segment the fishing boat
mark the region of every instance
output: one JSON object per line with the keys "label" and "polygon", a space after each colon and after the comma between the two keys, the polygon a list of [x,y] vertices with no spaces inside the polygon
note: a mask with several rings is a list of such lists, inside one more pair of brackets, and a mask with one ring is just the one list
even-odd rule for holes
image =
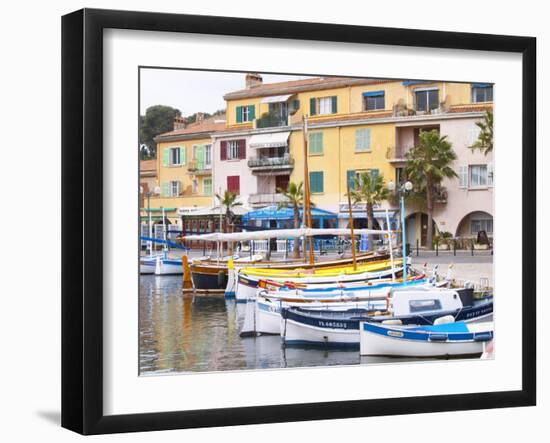
{"label": "fishing boat", "polygon": [[254,297],[259,287],[260,281],[267,279],[271,281],[289,284],[294,284],[317,285],[317,287],[324,287],[342,283],[350,283],[365,282],[378,279],[384,279],[401,273],[402,269],[400,265],[401,261],[393,263],[388,260],[379,260],[357,266],[355,270],[353,266],[346,266],[324,269],[305,270],[299,269],[291,271],[276,269],[259,269],[247,268],[239,271],[237,277],[237,284],[235,295],[237,302],[245,302]]}
{"label": "fishing boat", "polygon": [[[232,233],[213,233],[181,236],[178,241],[205,241],[218,243],[261,240],[275,238],[288,238],[325,235],[342,236],[350,235],[351,229],[328,229],[300,228],[298,229],[290,229],[268,230]],[[222,290],[227,289],[226,293],[229,297],[233,295],[236,281],[230,276],[230,270],[227,263],[219,258],[212,258],[193,261],[190,266],[191,275],[196,289],[209,289]],[[275,268],[284,270],[317,268],[322,269],[335,268],[353,264],[353,258],[344,258],[336,260],[313,263],[290,261],[279,262],[267,261],[263,260],[255,260],[253,264],[247,264],[244,260],[240,263],[235,263],[236,269],[253,266],[265,269]],[[355,262],[362,263],[377,261],[389,258],[387,253],[369,253],[355,257]],[[356,231],[357,235],[372,233],[382,234],[388,231],[361,229]],[[235,273],[233,277],[237,278]]]}
{"label": "fishing boat", "polygon": [[452,357],[481,356],[485,351],[486,344],[493,340],[493,322],[488,322],[471,324],[462,321],[408,328],[383,324],[362,321],[360,327],[360,355],[369,356],[420,357]]}
{"label": "fishing boat", "polygon": [[466,321],[470,323],[492,321],[493,309],[493,297],[488,297],[482,300],[473,300],[473,288],[448,289],[436,288],[417,288],[413,289],[392,289],[385,309],[380,310],[348,311],[319,311],[290,307],[281,309],[281,332],[283,343],[287,345],[300,345],[348,347],[359,348],[360,336],[360,321],[366,322],[405,325],[431,325],[438,322],[442,318],[450,318],[454,321]]}

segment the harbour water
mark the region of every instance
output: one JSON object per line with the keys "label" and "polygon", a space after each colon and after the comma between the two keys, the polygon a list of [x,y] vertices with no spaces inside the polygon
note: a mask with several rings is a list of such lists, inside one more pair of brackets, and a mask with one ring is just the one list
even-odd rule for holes
{"label": "harbour water", "polygon": [[239,335],[244,318],[245,304],[238,304],[233,300],[226,300],[222,297],[206,298],[197,296],[181,295],[182,276],[163,276],[141,275],[140,279],[139,322],[140,375],[150,375],[168,373],[202,372],[263,369],[342,365],[351,365],[388,362],[405,362],[413,359],[395,359],[379,357],[360,357],[358,350],[325,350],[306,348],[282,348],[279,336],[266,336],[242,338]]}
{"label": "harbour water", "polygon": [[279,336],[264,336],[253,338],[240,338],[239,334],[244,318],[245,304],[238,304],[233,300],[226,300],[222,297],[210,298],[183,296],[181,290],[181,276],[166,276],[158,277],[141,275],[140,280],[140,374],[147,375],[156,373],[179,372],[202,372],[234,370],[359,364],[360,360],[358,351],[328,351],[312,349],[282,349]]}

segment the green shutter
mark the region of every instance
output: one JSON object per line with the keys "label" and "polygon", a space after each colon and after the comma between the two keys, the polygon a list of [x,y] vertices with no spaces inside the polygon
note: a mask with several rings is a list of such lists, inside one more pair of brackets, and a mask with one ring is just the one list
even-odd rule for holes
{"label": "green shutter", "polygon": [[180,152],[180,161],[181,165],[185,165],[186,163],[186,147],[184,146],[179,148]]}
{"label": "green shutter", "polygon": [[355,181],[354,182],[355,174],[356,176],[355,170],[348,170],[347,173],[347,183],[349,187],[350,190],[354,189]]}
{"label": "green shutter", "polygon": [[212,193],[212,179],[210,178],[205,178],[203,181],[203,194],[206,196],[210,196]]}
{"label": "green shutter", "polygon": [[337,96],[333,96],[331,97],[332,107],[332,113],[337,113]]}
{"label": "green shutter", "polygon": [[315,172],[310,172],[310,192],[315,193],[320,193],[324,192],[323,179],[323,174],[325,174],[321,171],[313,171]]}
{"label": "green shutter", "polygon": [[170,195],[170,183],[168,182],[163,182],[162,185],[162,197],[169,197]]}
{"label": "green shutter", "polygon": [[164,148],[162,153],[163,165],[165,167],[169,167],[170,165],[170,148]]}
{"label": "green shutter", "polygon": [[318,155],[323,154],[323,133],[321,132],[317,132],[315,133],[311,133],[309,136],[309,155],[314,154]]}
{"label": "green shutter", "polygon": [[310,114],[311,116],[316,115],[316,105],[317,103],[316,98],[310,98]]}
{"label": "green shutter", "polygon": [[249,121],[253,121],[255,118],[255,106],[253,105],[251,105],[247,108],[249,108]]}
{"label": "green shutter", "polygon": [[242,106],[237,106],[236,109],[236,121],[237,123],[241,123],[242,121]]}
{"label": "green shutter", "polygon": [[204,169],[204,145],[197,145],[195,153],[196,157],[195,159],[197,163],[197,167],[200,171]]}

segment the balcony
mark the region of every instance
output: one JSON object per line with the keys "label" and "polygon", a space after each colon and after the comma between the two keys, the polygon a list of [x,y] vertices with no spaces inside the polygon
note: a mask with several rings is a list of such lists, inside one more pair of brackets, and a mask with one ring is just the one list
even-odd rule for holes
{"label": "balcony", "polygon": [[252,170],[253,174],[272,174],[289,173],[294,167],[294,159],[287,155],[280,157],[256,157],[248,160],[248,167]]}
{"label": "balcony", "polygon": [[193,160],[188,163],[188,165],[187,169],[189,174],[196,175],[211,175],[212,171],[211,167],[212,168],[211,164],[206,164],[206,163],[202,161]]}
{"label": "balcony", "polygon": [[260,193],[256,194],[251,194],[249,197],[249,203],[252,205],[260,205],[258,206],[267,205],[271,205],[281,203],[286,201],[286,197],[282,194],[278,193]]}
{"label": "balcony", "polygon": [[434,191],[434,202],[437,203],[442,204],[446,204],[448,199],[448,195],[447,190],[445,187],[441,186],[437,186]]}
{"label": "balcony", "polygon": [[386,159],[391,163],[399,163],[406,162],[406,153],[410,148],[405,147],[401,146],[389,146],[386,151]]}
{"label": "balcony", "polygon": [[259,129],[262,128],[268,128],[275,127],[288,126],[288,114],[269,113],[265,113],[260,117],[255,120],[255,127]]}

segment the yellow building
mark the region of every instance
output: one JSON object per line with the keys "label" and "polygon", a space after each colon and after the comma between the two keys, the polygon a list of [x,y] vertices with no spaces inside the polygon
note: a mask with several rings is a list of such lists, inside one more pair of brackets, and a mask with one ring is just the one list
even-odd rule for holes
{"label": "yellow building", "polygon": [[[194,209],[212,206],[213,199],[212,164],[212,152],[211,135],[216,132],[225,128],[225,116],[221,116],[205,119],[199,114],[195,123],[186,125],[184,119],[175,119],[174,130],[160,135],[155,138],[157,145],[157,185],[159,193],[150,198],[151,211],[158,217],[163,207],[170,224],[181,225],[181,216]],[[143,208],[142,215],[146,215],[148,208]]]}
{"label": "yellow building", "polygon": [[[304,163],[303,118],[307,116],[309,140],[307,153],[312,199],[316,206],[337,214],[341,225],[345,224],[347,182],[352,183],[353,175],[365,171],[383,175],[386,183],[400,180],[406,151],[415,144],[421,130],[448,128],[462,145],[464,138],[453,129],[451,122],[469,121],[466,131],[472,131],[485,110],[492,107],[492,85],[425,81],[327,77],[313,78],[264,85],[259,74],[246,74],[245,89],[228,93],[224,96],[227,106],[227,127],[213,138],[217,152],[236,139],[246,143],[246,161],[231,164],[231,176],[224,175],[228,165],[228,157],[214,157],[215,187],[222,189],[238,175],[240,186],[236,188],[249,204],[258,206],[277,203],[282,200],[277,189],[289,181],[299,182],[304,180]],[[380,222],[384,218],[380,210]]]}

